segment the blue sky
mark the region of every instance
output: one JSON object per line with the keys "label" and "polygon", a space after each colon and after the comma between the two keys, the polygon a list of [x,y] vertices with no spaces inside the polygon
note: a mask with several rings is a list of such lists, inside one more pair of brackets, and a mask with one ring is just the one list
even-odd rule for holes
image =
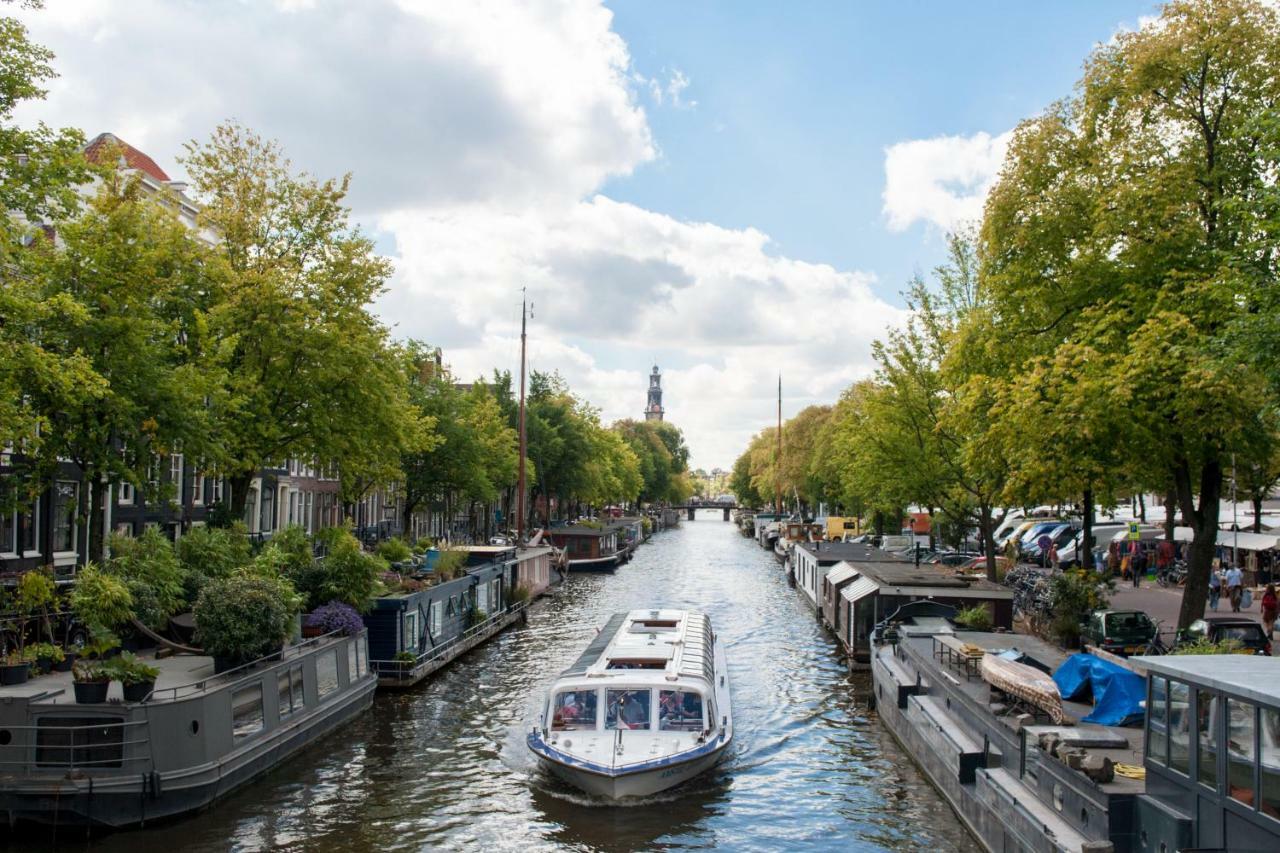
{"label": "blue sky", "polygon": [[1053,3],[657,2],[653,0],[363,0],[263,0],[211,3],[194,0],[80,0],[15,11],[54,53],[59,74],[44,103],[25,107],[19,118],[118,134],[181,179],[181,147],[231,117],[280,142],[298,167],[326,176],[352,172],[351,211],[397,269],[376,308],[394,335],[436,344],[462,379],[518,367],[519,303],[525,286],[539,309],[531,330],[531,364],[558,372],[609,421],[641,415],[651,364],[663,366],[668,418],[684,429],[695,465],[729,467],[755,431],[773,423],[777,374],[785,378],[784,414],[835,401],[846,386],[872,372],[871,343],[904,320],[900,295],[912,273],[928,273],[941,259],[945,229],[978,214],[1013,126],[1071,90],[1092,47],[1156,11],[1153,3],[1089,0]]}

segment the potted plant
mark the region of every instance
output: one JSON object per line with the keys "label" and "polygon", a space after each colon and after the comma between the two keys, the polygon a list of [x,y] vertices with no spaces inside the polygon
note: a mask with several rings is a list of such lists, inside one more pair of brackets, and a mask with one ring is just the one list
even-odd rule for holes
{"label": "potted plant", "polygon": [[107,664],[111,675],[122,683],[124,702],[143,702],[154,689],[156,679],[159,674],[159,669],[146,663],[134,654],[126,651]]}
{"label": "potted plant", "polygon": [[0,659],[0,685],[10,686],[25,683],[28,679],[30,672],[30,663],[26,660],[23,652],[16,649],[9,652],[4,658]]}
{"label": "potted plant", "polygon": [[241,573],[227,578],[210,580],[203,588],[194,610],[196,622],[196,638],[206,653],[214,658],[215,672],[224,672],[279,650],[293,631],[296,596],[288,582],[281,579]]}
{"label": "potted plant", "polygon": [[72,668],[74,693],[77,704],[99,704],[106,701],[111,679],[110,663],[85,659],[76,661]]}
{"label": "potted plant", "polygon": [[38,669],[41,674],[46,674],[53,670],[54,666],[65,659],[65,654],[59,646],[49,643],[39,643],[29,649],[29,653],[35,660]]}
{"label": "potted plant", "polygon": [[55,658],[53,665],[53,670],[57,672],[70,672],[80,653],[73,649],[66,649],[58,648],[62,655],[60,658]]}
{"label": "potted plant", "polygon": [[364,630],[364,623],[358,612],[350,605],[335,600],[314,610],[307,618],[307,627],[316,632],[310,636],[319,636],[339,631],[346,636],[355,636]]}
{"label": "potted plant", "polygon": [[416,657],[411,651],[401,650],[395,654],[393,659],[396,664],[398,673],[402,675],[410,673],[416,663]]}

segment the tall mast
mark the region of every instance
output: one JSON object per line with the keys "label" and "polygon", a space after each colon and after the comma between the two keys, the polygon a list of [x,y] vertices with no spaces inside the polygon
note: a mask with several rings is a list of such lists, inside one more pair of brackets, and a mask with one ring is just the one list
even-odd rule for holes
{"label": "tall mast", "polygon": [[526,333],[527,320],[526,299],[522,294],[521,356],[520,369],[520,389],[518,423],[519,439],[519,450],[517,496],[517,544],[524,543],[524,527],[526,519],[526,412]]}
{"label": "tall mast", "polygon": [[775,513],[781,516],[782,489],[781,485],[783,437],[782,432],[782,387],[781,376],[779,373],[778,382],[777,419],[777,437],[775,471]]}

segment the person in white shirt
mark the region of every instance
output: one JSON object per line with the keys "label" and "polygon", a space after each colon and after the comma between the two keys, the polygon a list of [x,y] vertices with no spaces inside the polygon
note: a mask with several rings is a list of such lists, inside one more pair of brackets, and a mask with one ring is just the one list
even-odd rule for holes
{"label": "person in white shirt", "polygon": [[1226,571],[1226,585],[1233,612],[1240,612],[1240,606],[1242,598],[1243,586],[1243,575],[1240,568],[1234,565]]}

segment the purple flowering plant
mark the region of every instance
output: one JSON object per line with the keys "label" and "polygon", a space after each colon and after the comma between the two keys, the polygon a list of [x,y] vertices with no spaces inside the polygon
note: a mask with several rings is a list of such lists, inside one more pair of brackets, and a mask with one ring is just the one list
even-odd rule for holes
{"label": "purple flowering plant", "polygon": [[308,627],[318,628],[327,634],[335,631],[339,631],[348,636],[353,636],[364,630],[364,623],[358,612],[351,606],[345,603],[334,600],[312,611],[307,618]]}

